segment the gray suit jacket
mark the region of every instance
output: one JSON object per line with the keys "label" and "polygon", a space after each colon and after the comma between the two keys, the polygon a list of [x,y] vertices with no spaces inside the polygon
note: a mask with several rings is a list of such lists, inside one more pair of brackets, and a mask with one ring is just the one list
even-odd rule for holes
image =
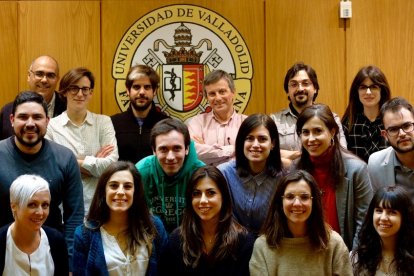
{"label": "gray suit jacket", "polygon": [[395,151],[391,146],[385,149],[374,153],[369,157],[368,164],[368,168],[371,181],[374,191],[378,190],[380,187],[384,187],[395,184],[395,160],[394,155],[395,157]]}
{"label": "gray suit jacket", "polygon": [[355,156],[342,152],[345,172],[343,180],[342,178],[336,189],[336,205],[341,234],[342,237],[349,250],[357,246],[358,234],[363,222],[373,195],[371,184],[366,163]]}

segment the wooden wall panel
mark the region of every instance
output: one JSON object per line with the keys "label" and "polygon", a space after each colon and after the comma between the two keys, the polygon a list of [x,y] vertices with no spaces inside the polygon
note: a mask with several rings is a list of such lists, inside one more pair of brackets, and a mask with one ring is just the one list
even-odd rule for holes
{"label": "wooden wall panel", "polygon": [[381,0],[365,0],[361,1],[353,1],[353,16],[350,21],[350,25],[347,31],[347,59],[348,63],[347,84],[349,88],[355,75],[360,68],[368,64],[374,64],[381,68],[386,75],[391,87],[392,96],[402,96],[414,104],[414,80],[413,76],[414,60],[414,38],[413,34],[414,20],[412,14],[414,10],[414,1],[394,0],[395,1]]}
{"label": "wooden wall panel", "polygon": [[113,114],[120,111],[116,103],[114,93],[114,86],[115,82],[110,73],[115,52],[119,42],[125,33],[133,23],[145,14],[151,11],[167,5],[178,4],[192,4],[212,10],[225,18],[232,23],[242,36],[249,48],[250,54],[252,58],[254,69],[252,96],[245,112],[249,114],[257,112],[265,112],[265,103],[264,99],[265,83],[265,64],[264,55],[265,57],[264,44],[259,42],[264,40],[264,0],[242,1],[237,0],[219,1],[208,0],[200,1],[151,1],[145,0],[139,1],[123,1],[121,6],[118,1],[104,0],[102,3],[102,41],[104,41],[102,48],[102,58],[103,88],[104,96],[102,100],[104,104],[103,113],[108,114]]}
{"label": "wooden wall panel", "polygon": [[19,89],[17,81],[18,75],[18,56],[17,33],[17,2],[0,2],[0,83],[2,84],[2,88],[0,91],[0,108],[5,104],[13,100]]}
{"label": "wooden wall panel", "polygon": [[310,1],[296,0],[266,0],[266,104],[266,113],[277,112],[288,105],[288,100],[283,88],[283,83],[286,72],[296,61],[302,61],[312,66],[316,71],[320,87],[319,95],[316,101],[322,103],[328,104],[334,112],[342,115],[345,105],[346,96],[344,92],[345,88],[345,81],[344,77],[345,69],[345,41],[343,23],[339,18],[338,4],[340,0],[314,0]]}
{"label": "wooden wall panel", "polygon": [[96,83],[93,98],[89,105],[88,109],[94,112],[101,112],[101,86],[100,53],[101,38],[100,31],[100,1],[18,1],[19,8],[18,12],[19,20],[19,64],[20,70],[19,79],[20,87],[24,89],[27,88],[27,69],[33,59],[40,55],[47,54],[52,56],[58,60],[60,67],[60,75],[62,76],[71,68],[80,66],[84,66],[90,69],[94,74],[96,78]]}

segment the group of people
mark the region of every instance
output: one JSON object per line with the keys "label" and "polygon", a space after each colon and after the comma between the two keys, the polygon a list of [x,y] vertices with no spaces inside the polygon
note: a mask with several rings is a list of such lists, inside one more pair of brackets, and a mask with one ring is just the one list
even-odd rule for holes
{"label": "group of people", "polygon": [[316,73],[312,67],[300,62],[293,65],[286,74],[284,87],[289,100],[289,108],[270,115],[258,113],[247,116],[236,112],[233,106],[236,89],[231,75],[221,70],[214,70],[204,77],[204,93],[213,111],[196,115],[185,124],[162,113],[152,102],[159,87],[159,76],[150,66],[136,65],[129,70],[125,86],[131,104],[126,111],[110,117],[88,111],[87,106],[93,94],[95,79],[91,71],[82,67],[71,69],[60,80],[59,89],[55,90],[60,77],[57,61],[50,56],[41,56],[33,61],[28,71],[29,91],[19,93],[14,102],[4,106],[0,114],[2,122],[0,148],[0,195],[3,214],[0,218],[0,242],[4,246],[0,258],[0,268],[4,275],[38,273],[42,275],[61,275],[71,272],[75,275],[300,275],[383,275],[407,275],[414,269],[414,199],[413,175],[414,161],[414,108],[403,98],[391,98],[391,92],[384,74],[376,66],[366,66],[359,71],[351,86],[348,106],[342,120],[327,105],[314,103],[320,89]]}

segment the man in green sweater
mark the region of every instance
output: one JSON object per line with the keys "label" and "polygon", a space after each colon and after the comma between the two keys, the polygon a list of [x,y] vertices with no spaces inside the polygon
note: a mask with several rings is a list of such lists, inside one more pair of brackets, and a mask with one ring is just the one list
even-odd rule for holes
{"label": "man in green sweater", "polygon": [[194,145],[190,138],[189,132],[185,124],[175,119],[169,118],[157,123],[152,129],[150,139],[153,155],[145,158],[138,162],[136,166],[142,177],[147,203],[153,214],[159,216],[162,220],[167,231],[170,232],[180,225],[182,218],[182,212],[185,207],[185,193],[188,181],[195,170],[205,165],[202,161],[198,160]]}

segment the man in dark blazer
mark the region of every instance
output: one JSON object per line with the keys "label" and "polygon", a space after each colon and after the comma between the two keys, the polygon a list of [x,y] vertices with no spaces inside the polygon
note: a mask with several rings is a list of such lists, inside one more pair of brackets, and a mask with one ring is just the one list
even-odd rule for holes
{"label": "man in dark blazer", "polygon": [[[51,118],[61,114],[62,112],[66,110],[66,104],[55,90],[59,79],[59,67],[57,62],[53,57],[47,56],[38,56],[31,64],[28,71],[28,76],[27,80],[30,90],[42,95],[48,106],[48,116]],[[13,102],[10,102],[3,107],[0,113],[0,140],[10,137],[14,134],[10,119],[12,111]]]}

